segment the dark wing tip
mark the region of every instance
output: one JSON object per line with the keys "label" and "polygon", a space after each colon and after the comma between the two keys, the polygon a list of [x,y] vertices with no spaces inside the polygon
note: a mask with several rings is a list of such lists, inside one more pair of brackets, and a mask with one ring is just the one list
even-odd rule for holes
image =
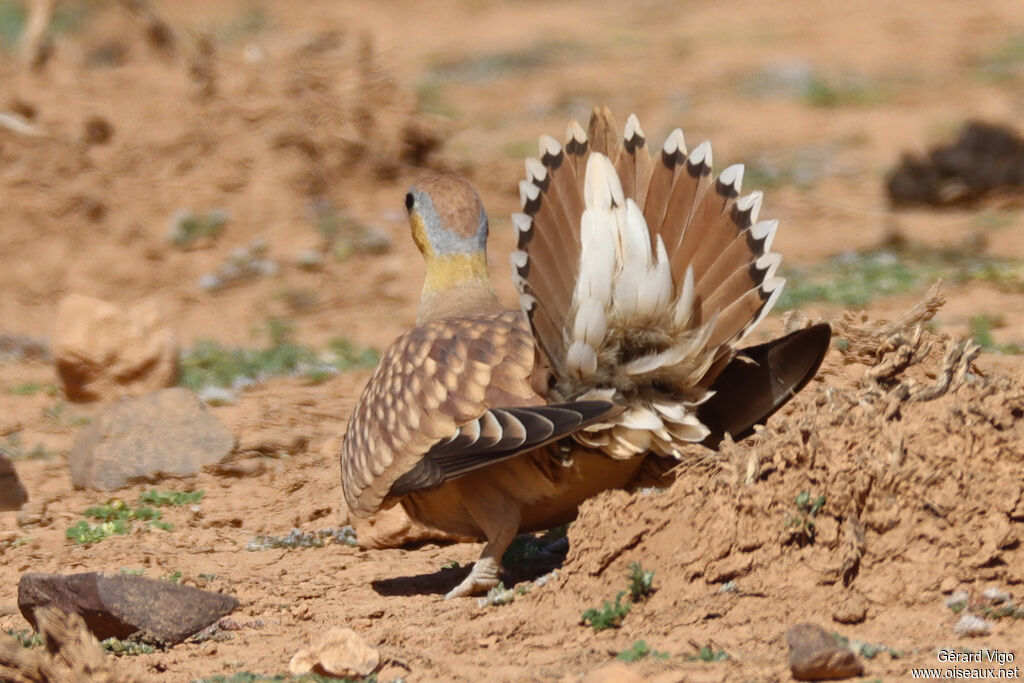
{"label": "dark wing tip", "polygon": [[702,444],[710,448],[717,448],[727,432],[736,441],[752,434],[754,425],[763,423],[802,389],[816,374],[827,352],[831,335],[831,327],[823,322],[757,346],[742,349],[716,379],[710,388],[717,393],[698,408],[698,419],[712,431]]}

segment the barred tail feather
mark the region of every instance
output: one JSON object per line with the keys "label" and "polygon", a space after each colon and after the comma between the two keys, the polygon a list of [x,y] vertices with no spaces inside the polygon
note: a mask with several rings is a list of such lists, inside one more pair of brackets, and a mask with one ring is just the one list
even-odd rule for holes
{"label": "barred tail feather", "polygon": [[[540,159],[527,160],[527,179],[521,186],[523,213],[513,216],[518,248],[512,257],[513,277],[541,348],[551,366],[550,400],[568,401],[601,396],[627,406],[617,418],[580,432],[573,437],[614,457],[628,457],[650,449],[659,454],[678,456],[685,442],[718,442],[699,418],[699,406],[710,399],[715,378],[732,363],[740,343],[769,312],[782,291],[784,280],[775,275],[782,257],[770,251],[778,222],[758,220],[762,197],[758,191],[741,197],[744,166],[734,165],[713,177],[711,144],[703,142],[688,153],[682,131],[676,128],[653,158],[637,117],[630,115],[620,141],[607,109],[595,110],[586,133],[578,123],[571,121],[564,147],[548,136],[540,139]],[[813,374],[818,364],[809,361],[802,367]],[[761,401],[776,410],[778,401]]]}

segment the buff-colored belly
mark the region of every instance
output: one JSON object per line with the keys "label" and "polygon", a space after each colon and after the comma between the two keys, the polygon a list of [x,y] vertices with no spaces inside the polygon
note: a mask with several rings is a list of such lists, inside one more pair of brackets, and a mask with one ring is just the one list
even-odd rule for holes
{"label": "buff-colored belly", "polygon": [[481,525],[481,517],[487,517],[486,508],[505,510],[518,508],[521,519],[519,526],[521,532],[536,531],[551,528],[575,519],[580,503],[605,490],[624,487],[628,485],[643,462],[643,457],[619,460],[578,448],[569,467],[562,465],[548,448],[507,460],[447,482],[435,488],[416,492],[405,497],[402,503],[408,514],[419,522],[453,533],[484,539],[487,535]]}

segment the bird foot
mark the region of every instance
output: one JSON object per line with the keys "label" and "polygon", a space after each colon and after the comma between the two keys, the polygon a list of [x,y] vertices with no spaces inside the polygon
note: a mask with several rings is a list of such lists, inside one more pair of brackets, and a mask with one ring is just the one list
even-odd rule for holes
{"label": "bird foot", "polygon": [[470,574],[457,586],[445,595],[445,600],[462,597],[467,597],[477,594],[486,592],[498,585],[500,566],[487,558],[482,558],[476,562]]}

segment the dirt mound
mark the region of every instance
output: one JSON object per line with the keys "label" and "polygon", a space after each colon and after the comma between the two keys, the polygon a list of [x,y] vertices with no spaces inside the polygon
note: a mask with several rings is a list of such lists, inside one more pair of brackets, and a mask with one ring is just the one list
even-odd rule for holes
{"label": "dirt mound", "polygon": [[[655,572],[657,592],[625,619],[623,629],[636,638],[691,624],[695,629],[694,648],[717,640],[727,652],[738,628],[760,641],[752,650],[731,655],[782,660],[781,624],[804,620],[866,624],[859,628],[890,648],[927,650],[930,637],[942,642],[952,634],[949,624],[954,615],[942,606],[940,592],[985,581],[1000,585],[1024,583],[1024,498],[1024,392],[1019,383],[1004,375],[987,375],[973,364],[978,348],[969,342],[924,331],[920,323],[935,305],[925,305],[901,324],[880,324],[848,313],[835,327],[835,343],[817,380],[751,440],[684,464],[674,485],[665,491],[607,493],[586,503],[569,532],[570,551],[564,567],[559,596],[544,594],[545,603],[577,595],[581,611],[625,590],[628,565],[634,561]],[[901,620],[906,630],[891,630]]]}

